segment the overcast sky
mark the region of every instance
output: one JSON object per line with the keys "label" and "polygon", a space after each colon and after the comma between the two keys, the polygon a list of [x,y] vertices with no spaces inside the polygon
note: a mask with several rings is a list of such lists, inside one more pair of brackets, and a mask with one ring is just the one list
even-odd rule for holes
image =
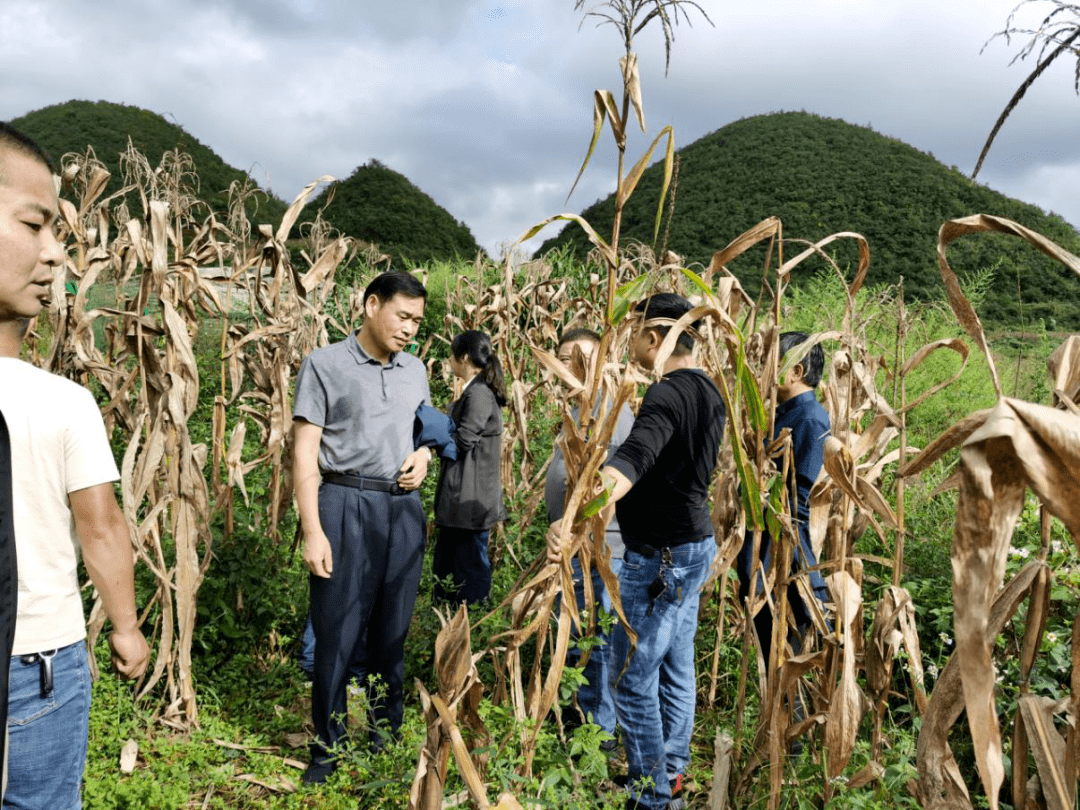
{"label": "overcast sky", "polygon": [[[470,228],[478,241],[495,255],[538,221],[562,211],[578,211],[614,189],[614,150],[608,133],[572,199],[563,203],[591,137],[593,89],[619,90],[621,41],[615,28],[585,19],[570,0],[112,0],[107,4],[70,0],[15,0],[0,4],[0,120],[71,99],[104,100],[147,108],[170,119],[287,201],[323,173],[342,178],[373,157],[402,173]],[[632,131],[628,152],[634,161],[663,126],[672,125],[680,147],[744,116],[798,109],[873,127],[970,174],[994,120],[1035,64],[1034,58],[1008,66],[1024,40],[985,42],[1003,27],[1015,0],[701,0],[714,26],[695,11],[677,28],[668,77],[660,28],[653,24],[637,39],[648,136]],[[1071,84],[1075,58],[1063,56],[1044,74],[1004,125],[978,180],[1080,225],[1080,103]],[[1052,7],[1048,0],[1021,5],[1016,21],[1033,28]],[[734,237],[718,224],[717,248]],[[553,225],[530,245],[556,232]]]}

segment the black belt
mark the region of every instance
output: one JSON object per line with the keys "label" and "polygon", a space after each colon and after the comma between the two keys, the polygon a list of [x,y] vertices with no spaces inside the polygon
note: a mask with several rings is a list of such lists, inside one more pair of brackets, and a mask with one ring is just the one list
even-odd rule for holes
{"label": "black belt", "polygon": [[326,482],[350,487],[358,489],[384,492],[393,495],[409,494],[407,490],[403,489],[396,481],[378,478],[370,478],[357,475],[332,472],[323,472],[322,479]]}
{"label": "black belt", "polygon": [[655,556],[661,549],[653,546],[626,541],[624,539],[624,544],[627,549],[639,554],[649,559]]}
{"label": "black belt", "polygon": [[624,544],[625,548],[635,552],[648,559],[650,559],[658,553],[665,552],[669,553],[673,549],[699,542],[707,538],[701,538],[701,540],[672,545],[657,547],[624,540]]}

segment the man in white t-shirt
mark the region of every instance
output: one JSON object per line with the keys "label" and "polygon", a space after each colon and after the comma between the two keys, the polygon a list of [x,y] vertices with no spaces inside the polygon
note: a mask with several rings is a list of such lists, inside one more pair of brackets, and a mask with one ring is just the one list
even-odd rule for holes
{"label": "man in white t-shirt", "polygon": [[10,670],[8,780],[2,807],[72,810],[81,807],[80,789],[87,748],[90,689],[85,626],[77,573],[78,547],[114,629],[109,638],[114,664],[122,677],[134,678],[144,673],[150,652],[138,625],[134,594],[133,559],[127,524],[114,495],[113,484],[119,477],[100,413],[91,393],[78,384],[39,369],[18,359],[26,320],[37,315],[50,295],[55,271],[63,264],[64,253],[54,234],[59,207],[51,166],[37,145],[11,127],[0,123],[0,408],[10,434],[14,528],[18,569],[18,607]]}

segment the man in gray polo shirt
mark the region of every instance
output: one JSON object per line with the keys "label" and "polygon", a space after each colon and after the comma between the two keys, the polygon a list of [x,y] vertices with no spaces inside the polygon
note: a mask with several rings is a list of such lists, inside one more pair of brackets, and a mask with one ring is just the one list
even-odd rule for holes
{"label": "man in gray polo shirt", "polygon": [[313,724],[318,737],[303,781],[321,784],[335,768],[332,747],[345,741],[346,689],[351,665],[363,662],[370,673],[380,677],[386,693],[372,700],[372,743],[380,745],[384,731],[395,735],[402,721],[404,644],[422,570],[426,521],[418,490],[426,474],[431,451],[413,446],[414,413],[431,398],[424,363],[403,350],[414,338],[423,317],[427,290],[409,273],[383,273],[370,283],[364,294],[365,317],[361,327],[343,341],[314,351],[305,359],[298,374],[294,407],[294,481],[304,543],[303,560],[311,572],[311,612],[316,641],[312,695]]}

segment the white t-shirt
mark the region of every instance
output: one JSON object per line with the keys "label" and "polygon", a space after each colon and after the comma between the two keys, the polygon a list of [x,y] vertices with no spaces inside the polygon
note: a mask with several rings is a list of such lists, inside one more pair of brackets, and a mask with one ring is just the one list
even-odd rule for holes
{"label": "white t-shirt", "polygon": [[11,435],[14,527],[18,560],[18,609],[13,654],[25,654],[67,646],[87,636],[78,582],[77,567],[78,542],[67,493],[118,480],[119,473],[107,438],[101,414],[90,392],[76,383],[44,371],[15,358],[0,358],[0,407]]}

